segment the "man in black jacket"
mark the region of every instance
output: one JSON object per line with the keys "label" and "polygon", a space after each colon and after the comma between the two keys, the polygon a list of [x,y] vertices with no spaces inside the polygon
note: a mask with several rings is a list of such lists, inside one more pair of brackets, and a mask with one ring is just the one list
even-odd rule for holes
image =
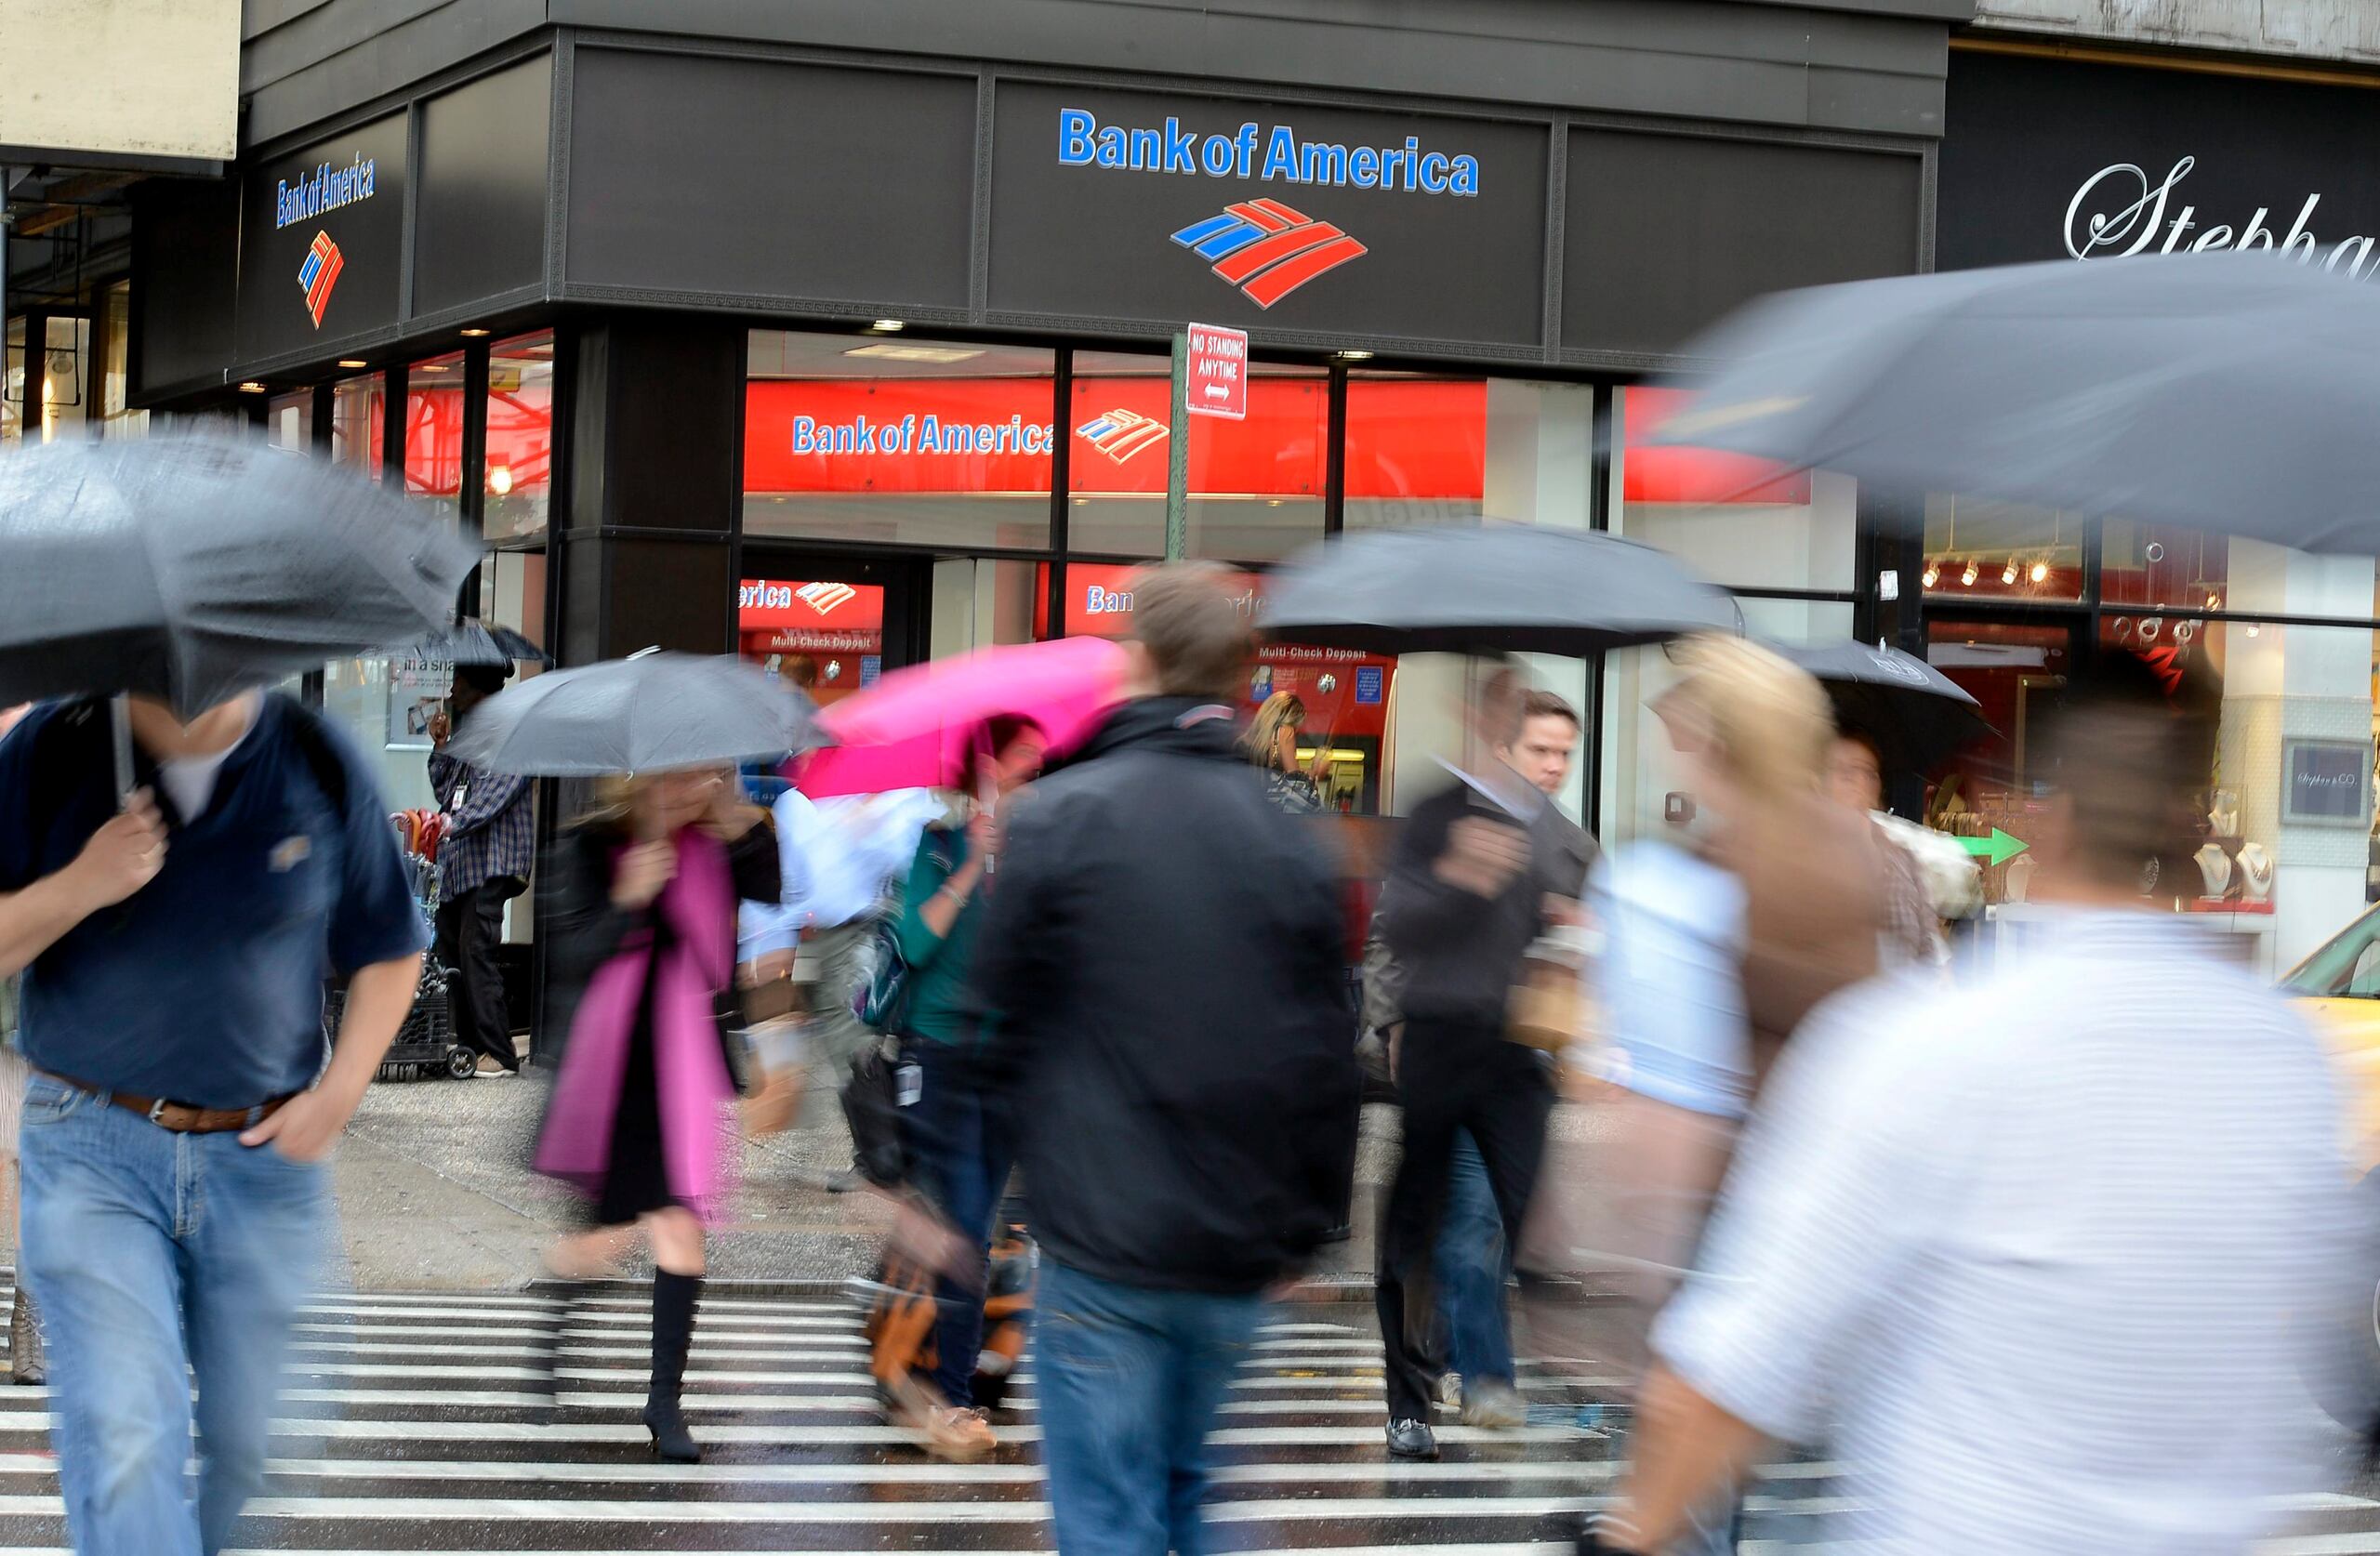
{"label": "man in black jacket", "polygon": [[1476,706],[1476,734],[1493,758],[1416,808],[1402,832],[1376,920],[1377,930],[1405,974],[1396,1077],[1404,1099],[1404,1148],[1381,1225],[1376,1298],[1383,1341],[1390,1454],[1399,1458],[1435,1458],[1436,1445],[1428,1417],[1435,1302],[1417,1299],[1430,1287],[1430,1262],[1444,1208],[1456,1135],[1467,1129],[1485,1164],[1508,1246],[1515,1249],[1542,1156],[1554,1090],[1545,1056],[1505,1036],[1508,1003],[1527,952],[1560,904],[1579,899],[1593,852],[1592,839],[1514,765],[1527,705],[1518,677],[1502,670],[1491,678]]}
{"label": "man in black jacket", "polygon": [[1034,785],[1013,809],[977,943],[972,1002],[992,1026],[983,1059],[1011,1100],[1035,1227],[1044,1256],[1036,1299],[1037,1365],[1056,1544],[1065,1555],[1203,1550],[1204,1438],[1258,1324],[1268,1288],[1296,1272],[1346,1205],[1358,1081],[1334,872],[1316,838],[1268,803],[1260,774],[1236,755],[1232,715],[1251,650],[1246,619],[1211,566],[1152,569],[1134,586],[1133,698],[1110,718],[1073,765]]}

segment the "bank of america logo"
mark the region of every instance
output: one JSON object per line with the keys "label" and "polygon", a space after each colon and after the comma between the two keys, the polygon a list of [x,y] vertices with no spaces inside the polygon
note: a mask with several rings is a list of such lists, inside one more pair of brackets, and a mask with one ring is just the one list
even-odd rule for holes
{"label": "bank of america logo", "polygon": [[1316,220],[1276,200],[1267,198],[1230,204],[1223,213],[1172,233],[1171,241],[1213,262],[1213,273],[1239,289],[1260,307],[1267,309],[1306,283],[1368,252],[1366,246],[1329,223]]}
{"label": "bank of america logo", "polygon": [[1106,411],[1077,429],[1077,434],[1104,455],[1119,465],[1166,440],[1170,431],[1164,423],[1120,407]]}
{"label": "bank of america logo", "polygon": [[821,616],[830,614],[834,610],[856,597],[856,590],[849,585],[836,582],[817,582],[805,585],[796,591],[796,597],[801,600]]}
{"label": "bank of america logo", "polygon": [[298,278],[314,325],[318,328],[337,281],[343,268],[343,257],[338,247],[326,232],[318,231],[300,268]]}

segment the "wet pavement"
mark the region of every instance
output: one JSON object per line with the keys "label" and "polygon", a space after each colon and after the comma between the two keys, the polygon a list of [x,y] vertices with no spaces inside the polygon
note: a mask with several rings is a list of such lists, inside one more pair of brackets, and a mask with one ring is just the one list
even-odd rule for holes
{"label": "wet pavement", "polygon": [[[281,1551],[826,1551],[977,1552],[1045,1549],[1048,1536],[1030,1357],[998,1424],[1004,1443],[992,1461],[962,1468],[932,1463],[879,1418],[853,1304],[830,1298],[793,1298],[722,1282],[704,1302],[689,1380],[688,1410],[708,1461],[694,1468],[655,1463],[635,1418],[644,1381],[645,1299],[629,1286],[494,1295],[398,1293],[327,1297],[305,1314],[292,1396],[273,1438],[274,1484],[254,1511],[242,1549]],[[1536,1419],[1522,1431],[1496,1435],[1444,1425],[1442,1463],[1390,1466],[1382,1454],[1378,1347],[1368,1303],[1335,1300],[1283,1304],[1236,1382],[1218,1432],[1214,1546],[1222,1551],[1423,1549],[1462,1555],[1566,1549],[1564,1521],[1607,1491],[1615,1468],[1614,1416],[1585,1423],[1578,1404],[1609,1392],[1592,1358],[1524,1368]],[[0,1553],[62,1550],[64,1534],[46,1439],[46,1391],[0,1387]],[[1756,1553],[1807,1548],[1851,1493],[1841,1466],[1818,1459],[1770,1466],[1752,1488],[1746,1549]],[[2269,1545],[2273,1556],[2380,1552],[2380,1505],[2361,1494],[2298,1499],[2290,1510],[2305,1533]],[[549,1356],[559,1357],[558,1408],[543,1393]]]}

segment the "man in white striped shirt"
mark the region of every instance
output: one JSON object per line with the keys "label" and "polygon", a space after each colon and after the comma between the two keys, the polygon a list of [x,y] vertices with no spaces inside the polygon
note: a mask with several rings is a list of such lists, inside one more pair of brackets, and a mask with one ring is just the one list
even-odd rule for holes
{"label": "man in white striped shirt", "polygon": [[2215,957],[2188,923],[2137,900],[2139,861],[2170,844],[2175,794],[2209,771],[2207,721],[2169,705],[2129,658],[2075,684],[2032,732],[2054,797],[2033,824],[2036,900],[2058,903],[2058,917],[1968,988],[1875,983],[1823,1007],[1785,1051],[1732,1173],[1697,1277],[1660,1319],[1629,1481],[1581,1549],[1657,1552],[1681,1530],[1683,1510],[1752,1460],[1764,1438],[1827,1445],[1854,1468],[1853,1508],[1834,1532],[1877,1552],[2238,1553],[2272,1526],[2274,1498],[2320,1474],[2320,1430],[2305,1387],[2339,1303],[2373,1287],[2358,1261],[2339,1102],[2324,1050],[2278,996]]}

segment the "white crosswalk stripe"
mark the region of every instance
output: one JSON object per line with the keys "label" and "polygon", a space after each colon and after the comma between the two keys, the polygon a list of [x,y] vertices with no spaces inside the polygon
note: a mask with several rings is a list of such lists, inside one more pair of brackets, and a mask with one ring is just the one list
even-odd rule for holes
{"label": "white crosswalk stripe", "polygon": [[[608,1556],[659,1549],[684,1552],[901,1550],[907,1556],[980,1556],[1048,1548],[1037,1382],[1029,1362],[1013,1381],[994,1459],[967,1467],[934,1463],[878,1413],[857,1312],[844,1301],[725,1292],[705,1299],[688,1380],[687,1410],[709,1459],[697,1467],[656,1463],[634,1415],[644,1395],[643,1297],[615,1287],[563,1306],[541,1295],[343,1294],[311,1304],[301,1322],[266,1496],[252,1507],[246,1549],[336,1556],[400,1549],[439,1556],[490,1550]],[[1576,1362],[1522,1369],[1540,1407],[1525,1430],[1494,1434],[1442,1424],[1443,1462],[1390,1463],[1382,1453],[1379,1347],[1366,1306],[1318,1302],[1286,1311],[1263,1332],[1217,1423],[1213,1515],[1216,1549],[1481,1556],[1567,1550],[1567,1521],[1608,1495],[1617,1470],[1612,1440],[1544,1402],[1611,1395],[1619,1380]],[[66,1532],[51,1455],[48,1390],[0,1387],[0,1556],[62,1556]],[[1804,1550],[1854,1493],[1840,1463],[1800,1460],[1769,1467],[1749,1491],[1747,1551]],[[2380,1506],[2358,1497],[2301,1497],[2287,1510],[2304,1528],[2266,1556],[2380,1556]]]}

